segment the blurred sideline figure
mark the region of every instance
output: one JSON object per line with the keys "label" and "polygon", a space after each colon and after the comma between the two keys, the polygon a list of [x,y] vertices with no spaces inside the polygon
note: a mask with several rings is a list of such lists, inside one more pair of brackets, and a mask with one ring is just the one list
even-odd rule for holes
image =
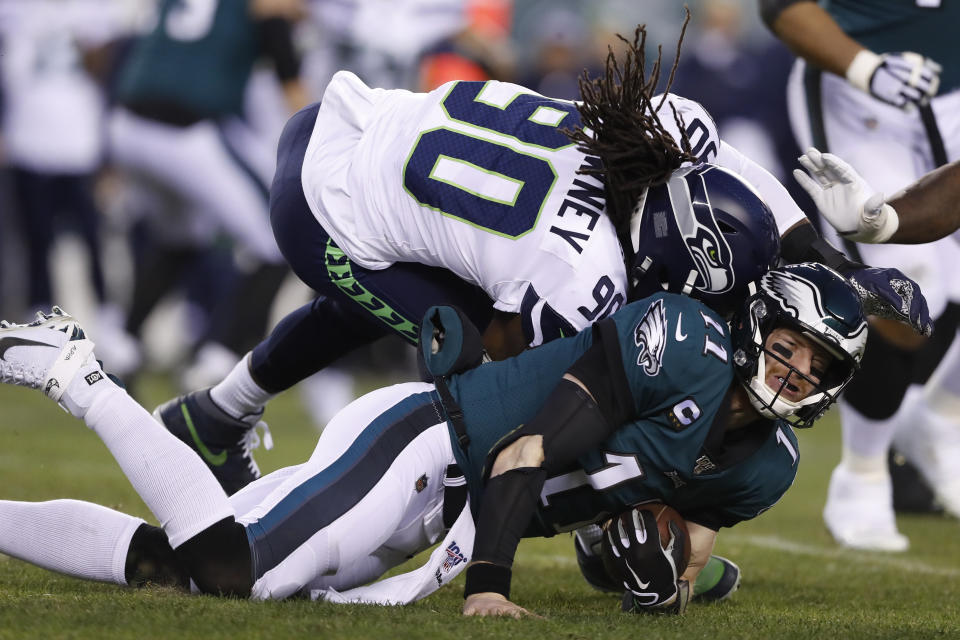
{"label": "blurred sideline figure", "polygon": [[102,0],[11,0],[0,4],[0,33],[3,43],[0,71],[5,101],[0,140],[12,177],[15,210],[26,249],[27,306],[35,310],[49,307],[53,294],[50,254],[59,231],[74,231],[82,238],[89,267],[89,280],[96,307],[96,329],[111,344],[103,353],[110,367],[126,370],[135,356],[135,346],[122,331],[123,314],[105,280],[101,240],[101,213],[94,195],[94,184],[104,159],[104,131],[105,99],[96,73],[102,72],[103,48],[125,30],[124,14],[116,3]]}
{"label": "blurred sideline figure", "polygon": [[135,334],[151,309],[209,247],[210,240],[223,231],[231,238],[242,277],[229,297],[220,300],[196,355],[194,380],[218,375],[234,363],[237,355],[264,334],[271,302],[288,270],[273,239],[267,211],[268,184],[272,171],[273,141],[264,142],[244,119],[244,96],[254,65],[264,57],[272,63],[291,113],[308,103],[307,93],[299,81],[299,58],[291,38],[292,25],[304,11],[299,0],[251,0],[247,2],[194,1],[186,3],[164,0],[158,4],[149,30],[131,44],[117,76],[116,107],[109,123],[112,162],[141,184],[164,194],[155,233],[150,233],[151,251],[141,257],[135,275],[134,297],[126,327]]}
{"label": "blurred sideline figure", "polygon": [[418,65],[417,91],[429,91],[449,81],[458,80],[474,81],[491,79],[509,81],[514,77],[516,62],[510,36],[513,0],[465,0],[466,24],[462,29],[433,45],[421,55]]}
{"label": "blurred sideline figure", "polygon": [[[761,10],[768,25],[800,57],[790,78],[790,115],[801,148],[812,146],[844,157],[876,190],[893,193],[937,166],[960,156],[960,65],[954,40],[960,8],[955,2],[887,0],[870,4],[848,0],[831,0],[820,6],[808,0],[761,0]],[[849,389],[840,405],[844,444],[842,460],[832,476],[823,517],[837,542],[855,548],[891,551],[905,550],[909,542],[896,528],[887,458],[891,442],[896,437],[899,451],[922,471],[943,509],[960,516],[960,481],[955,474],[960,461],[960,422],[939,399],[959,396],[960,360],[954,349],[939,365],[943,373],[921,388],[954,336],[960,287],[955,274],[960,248],[948,239],[924,246],[847,244],[849,254],[864,262],[894,265],[921,284],[939,329],[927,345],[897,324],[874,319],[863,374]],[[824,229],[828,237],[837,238],[832,229]]]}

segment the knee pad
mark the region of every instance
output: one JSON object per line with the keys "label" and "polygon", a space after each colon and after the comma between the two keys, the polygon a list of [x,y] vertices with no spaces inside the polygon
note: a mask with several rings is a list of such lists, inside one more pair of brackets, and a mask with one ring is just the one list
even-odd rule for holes
{"label": "knee pad", "polygon": [[249,597],[253,583],[251,552],[245,528],[232,517],[228,517],[214,524],[187,541],[175,550],[176,556],[186,569],[196,585],[204,593]]}
{"label": "knee pad", "polygon": [[158,527],[143,523],[135,532],[127,552],[125,568],[125,576],[128,586],[140,587],[149,583],[168,586],[177,586],[185,589],[189,588],[189,573],[170,545],[166,534]]}

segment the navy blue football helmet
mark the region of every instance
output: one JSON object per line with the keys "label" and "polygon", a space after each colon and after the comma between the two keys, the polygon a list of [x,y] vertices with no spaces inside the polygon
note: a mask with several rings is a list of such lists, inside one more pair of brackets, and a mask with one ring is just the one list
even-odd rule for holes
{"label": "navy blue football helmet", "polygon": [[630,238],[633,258],[628,265],[628,298],[632,301],[663,290],[686,294],[700,300],[725,317],[729,317],[748,295],[748,284],[758,279],[778,262],[780,249],[779,236],[773,215],[753,187],[734,173],[718,166],[704,163],[676,170],[666,183],[649,188],[640,199],[631,219]]}
{"label": "navy blue football helmet", "polygon": [[[765,418],[786,420],[796,427],[808,427],[828,409],[851,380],[863,357],[868,331],[867,324],[859,296],[851,284],[837,272],[819,263],[799,263],[771,270],[752,286],[753,293],[734,315],[731,324],[734,369],[754,408]],[[789,364],[776,347],[768,349],[767,338],[778,326],[794,329],[827,351],[832,357],[830,364],[816,377],[806,375]],[[811,385],[813,392],[801,400],[792,401],[783,396],[783,390],[801,378]],[[771,387],[766,372],[768,356],[786,367],[787,373]]]}

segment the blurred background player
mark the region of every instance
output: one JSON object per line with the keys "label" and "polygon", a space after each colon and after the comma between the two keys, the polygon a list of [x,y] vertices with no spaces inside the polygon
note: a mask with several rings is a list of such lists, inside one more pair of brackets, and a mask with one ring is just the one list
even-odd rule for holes
{"label": "blurred background player", "polygon": [[128,176],[164,194],[159,200],[160,215],[152,221],[149,243],[138,257],[127,329],[137,335],[150,310],[209,250],[218,234],[225,233],[230,240],[241,276],[232,288],[232,294],[224,298],[215,284],[207,299],[215,299],[207,333],[198,337],[194,381],[230,368],[237,355],[264,334],[272,301],[288,271],[271,233],[267,211],[268,184],[272,174],[275,140],[259,135],[244,118],[244,97],[253,70],[260,59],[271,61],[290,114],[308,103],[308,95],[299,80],[299,57],[292,43],[292,26],[304,12],[298,0],[254,0],[238,2],[164,0],[158,3],[149,30],[130,44],[116,77],[116,106],[109,125],[112,161]]}
{"label": "blurred background player", "polygon": [[123,315],[105,269],[101,229],[102,215],[93,189],[104,159],[104,124],[105,98],[101,85],[107,62],[106,46],[126,29],[125,13],[117,3],[99,0],[13,0],[0,4],[0,36],[3,44],[0,59],[0,80],[5,98],[0,145],[11,175],[13,200],[12,206],[25,246],[26,307],[35,311],[49,306],[54,295],[55,243],[67,231],[79,236],[80,246],[57,244],[57,255],[71,251],[80,262],[76,282],[88,292],[96,309],[92,323],[110,344],[102,353],[112,367],[128,370],[135,347],[122,331]]}
{"label": "blurred background player", "polygon": [[[844,157],[876,190],[893,193],[928,171],[960,155],[960,66],[953,40],[960,7],[951,2],[894,0],[869,3],[852,0],[828,0],[819,5],[808,0],[766,0],[759,2],[766,23],[799,57],[789,81],[790,117],[801,148],[812,146]],[[953,277],[960,250],[949,238],[926,246],[845,244],[850,255],[864,262],[894,265],[920,283],[939,328],[929,344],[897,324],[874,319],[863,372],[840,403],[844,447],[842,461],[833,473],[823,516],[828,528],[839,544],[856,548],[892,551],[906,550],[909,541],[897,531],[887,459],[891,441],[902,431],[899,449],[924,473],[941,505],[953,515],[960,515],[960,483],[954,473],[960,461],[960,426],[956,414],[937,410],[943,405],[929,399],[958,393],[941,387],[960,367],[954,356],[941,362],[947,373],[920,393],[923,384],[954,336],[959,282]],[[830,229],[823,229],[828,237],[838,238]]]}

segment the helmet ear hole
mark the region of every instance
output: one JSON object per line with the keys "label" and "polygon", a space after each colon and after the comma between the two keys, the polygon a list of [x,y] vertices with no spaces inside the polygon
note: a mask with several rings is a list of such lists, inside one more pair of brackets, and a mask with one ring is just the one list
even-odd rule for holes
{"label": "helmet ear hole", "polygon": [[731,235],[738,234],[740,230],[721,219],[717,219],[717,225],[721,232],[726,235]]}

